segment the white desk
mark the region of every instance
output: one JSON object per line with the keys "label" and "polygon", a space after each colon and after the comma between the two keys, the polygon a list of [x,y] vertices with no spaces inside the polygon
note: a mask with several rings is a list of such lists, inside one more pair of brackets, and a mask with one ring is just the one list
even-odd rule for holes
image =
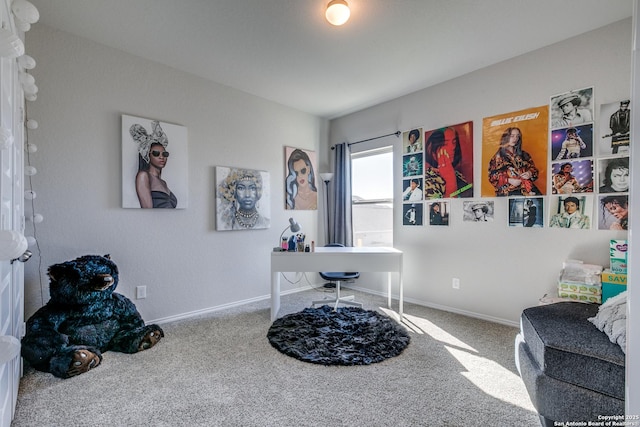
{"label": "white desk", "polygon": [[276,320],[280,306],[280,272],[287,272],[351,271],[366,272],[388,272],[388,307],[391,308],[391,272],[397,272],[399,276],[399,311],[400,321],[402,321],[403,311],[403,253],[399,250],[387,247],[319,247],[313,252],[272,252],[271,259],[271,321]]}

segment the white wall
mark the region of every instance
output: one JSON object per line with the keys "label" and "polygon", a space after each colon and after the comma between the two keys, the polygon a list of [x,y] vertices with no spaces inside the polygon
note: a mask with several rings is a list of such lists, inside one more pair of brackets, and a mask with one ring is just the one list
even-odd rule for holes
{"label": "white wall", "polygon": [[[38,99],[28,105],[28,116],[39,121],[39,129],[29,132],[29,142],[37,144],[38,150],[31,158],[39,173],[33,177],[36,211],[44,215],[45,221],[36,229],[42,259],[36,256],[25,265],[26,317],[48,300],[47,266],[86,254],[110,254],[119,267],[121,279],[118,291],[132,298],[136,286],[147,286],[148,298],[134,301],[144,318],[148,321],[268,296],[270,291],[269,254],[291,214],[284,210],[284,146],[318,150],[320,138],[326,138],[327,123],[313,116],[124,53],[38,24],[27,35],[28,53],[38,61],[33,73],[39,88]],[[121,114],[135,115],[186,126],[188,131],[189,207],[185,210],[121,209]],[[215,232],[214,166],[236,166],[270,171],[271,177],[271,228],[266,230]],[[316,237],[317,211],[301,211],[294,214],[310,238]]]}
{"label": "white wall", "polygon": [[[521,309],[534,305],[546,293],[553,293],[564,259],[578,259],[607,266],[610,238],[626,238],[625,232],[586,230],[509,228],[507,224],[507,198],[495,198],[495,222],[481,225],[461,222],[462,200],[453,199],[451,203],[452,215],[450,227],[402,227],[400,198],[396,196],[394,227],[394,245],[405,252],[405,300],[517,325]],[[355,141],[421,126],[426,130],[473,120],[474,126],[474,179],[478,184],[487,167],[481,163],[482,118],[548,104],[550,96],[573,89],[594,86],[597,110],[600,104],[618,101],[630,97],[631,45],[631,18],[586,34],[469,74],[368,109],[330,121],[330,144]],[[395,145],[396,195],[401,193],[401,140],[392,137],[385,139]],[[452,290],[452,277],[460,277],[460,290]],[[474,196],[480,198],[480,188],[476,187]]]}
{"label": "white wall", "polygon": [[[597,104],[617,101],[630,95],[631,43],[632,24],[630,19],[339,119],[328,124],[320,119],[76,37],[39,24],[27,33],[27,52],[39,62],[33,73],[40,90],[37,102],[27,104],[28,116],[39,121],[39,130],[29,132],[29,141],[40,148],[31,158],[39,173],[33,178],[36,210],[46,217],[36,230],[40,251],[25,266],[26,317],[48,300],[46,269],[50,265],[88,253],[111,253],[121,272],[120,292],[133,298],[135,286],[147,285],[149,298],[134,301],[146,320],[164,319],[268,296],[269,290],[269,252],[288,221],[282,193],[284,145],[319,150],[320,170],[327,170],[330,144],[363,139],[419,126],[427,129],[474,120],[475,158],[480,160],[481,118],[549,103],[549,95],[593,85]],[[496,199],[496,222],[481,228],[460,222],[461,201],[454,200],[451,227],[402,227],[400,215],[395,214],[395,246],[405,251],[405,299],[515,325],[522,309],[535,304],[544,293],[552,292],[563,260],[571,258],[607,265],[609,238],[625,238],[624,233],[593,230],[588,231],[515,229],[506,226],[506,199]],[[189,138],[189,209],[163,212],[121,208],[120,114],[138,115],[187,126]],[[271,171],[272,186],[271,229],[246,232],[215,232],[213,174],[215,165],[246,167]],[[311,237],[323,235],[321,217],[314,212],[296,212],[295,216]],[[377,276],[365,277],[358,283],[380,292],[384,289]],[[397,192],[401,191],[400,155],[396,164]],[[455,292],[451,287],[452,276],[461,278],[461,289]],[[476,162],[475,179],[478,183],[484,168]],[[388,137],[399,153],[399,141]],[[296,287],[283,283],[284,290]]]}

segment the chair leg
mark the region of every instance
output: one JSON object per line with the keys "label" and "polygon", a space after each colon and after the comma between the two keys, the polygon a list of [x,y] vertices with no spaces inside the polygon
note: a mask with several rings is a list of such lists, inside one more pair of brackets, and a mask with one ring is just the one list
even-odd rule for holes
{"label": "chair leg", "polygon": [[341,288],[340,285],[340,281],[336,281],[335,298],[322,300],[312,301],[312,306],[320,304],[326,304],[333,301],[334,305],[333,310],[336,311],[339,304],[342,304],[354,306],[361,308],[363,307],[363,304],[358,302],[352,301],[356,298],[353,295],[341,297],[340,292]]}
{"label": "chair leg", "polygon": [[334,306],[334,311],[337,310],[338,304],[342,304],[354,306],[362,308],[363,304],[358,302],[354,302],[355,296],[351,295],[343,297],[340,296],[340,289],[341,291],[340,283],[341,282],[337,281],[336,286],[336,302]]}
{"label": "chair leg", "polygon": [[[334,302],[337,298],[331,297],[333,298],[325,298],[322,300],[318,300],[312,301],[311,305],[313,306],[318,305],[326,305],[326,304]],[[334,289],[335,289],[337,293],[339,288],[339,282]]]}
{"label": "chair leg", "polygon": [[334,311],[336,311],[339,303],[340,303],[340,295],[341,283],[340,281],[336,281],[336,298],[334,307]]}
{"label": "chair leg", "polygon": [[361,308],[363,308],[363,304],[355,301],[346,300],[345,298],[344,298],[340,300],[340,303],[346,305],[355,306]]}

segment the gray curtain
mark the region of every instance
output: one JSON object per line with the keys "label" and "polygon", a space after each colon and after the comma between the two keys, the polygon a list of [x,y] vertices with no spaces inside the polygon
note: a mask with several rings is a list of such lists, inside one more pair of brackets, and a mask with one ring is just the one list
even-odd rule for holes
{"label": "gray curtain", "polygon": [[350,149],[347,143],[342,143],[335,146],[333,191],[331,195],[329,206],[329,243],[340,243],[346,246],[353,246],[352,219],[352,207],[351,203],[352,199],[351,184],[351,162]]}

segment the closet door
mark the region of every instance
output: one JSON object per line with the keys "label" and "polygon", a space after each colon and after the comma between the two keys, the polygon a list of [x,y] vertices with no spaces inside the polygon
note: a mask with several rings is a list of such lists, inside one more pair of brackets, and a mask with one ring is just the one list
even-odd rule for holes
{"label": "closet door", "polygon": [[[18,76],[18,67],[16,59],[1,57],[0,62],[0,124],[3,132],[10,133],[13,137],[13,144],[0,150],[0,230],[14,230],[24,233],[24,183],[23,172],[24,152],[23,148],[24,134],[24,99]],[[23,334],[24,324],[24,287],[23,264],[19,262],[0,261],[0,336],[12,336],[20,340]],[[0,426],[9,426],[13,417],[21,372],[21,357],[16,357],[6,363],[0,365]],[[9,13],[11,0],[1,0],[0,11],[2,27],[16,32]]]}

